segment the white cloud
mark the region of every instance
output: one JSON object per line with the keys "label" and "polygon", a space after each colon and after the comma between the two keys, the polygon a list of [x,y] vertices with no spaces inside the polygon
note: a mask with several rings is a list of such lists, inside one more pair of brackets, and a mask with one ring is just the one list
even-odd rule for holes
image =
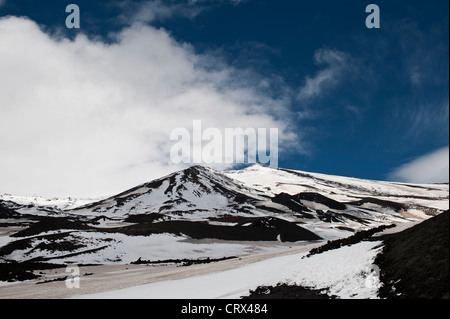
{"label": "white cloud", "polygon": [[178,127],[192,128],[193,120],[200,119],[205,127],[215,127],[222,130],[227,127],[279,128],[280,141],[297,138],[289,132],[286,119],[276,118],[270,114],[283,114],[285,107],[284,102],[269,97],[258,89],[244,84],[239,79],[239,71],[226,66],[218,69],[208,64],[212,57],[196,55],[189,45],[176,42],[165,30],[135,24],[117,34],[117,43],[107,44],[80,36],[73,40],[53,38],[41,31],[36,23],[25,18],[9,17],[0,19],[0,142],[2,153],[0,157],[0,192],[28,195],[59,196],[95,196],[115,193],[181,168],[170,163],[170,131]]}
{"label": "white cloud", "polygon": [[403,182],[412,183],[449,183],[449,147],[447,146],[425,155],[418,158],[394,170],[394,171],[390,176],[391,179]]}
{"label": "white cloud", "polygon": [[332,87],[336,85],[342,72],[346,67],[348,62],[348,58],[345,53],[336,50],[326,49],[321,49],[316,51],[314,57],[316,63],[320,65],[325,64],[328,66],[324,69],[320,70],[314,77],[307,77],[305,85],[301,88],[297,98],[303,102],[321,95],[324,89]]}

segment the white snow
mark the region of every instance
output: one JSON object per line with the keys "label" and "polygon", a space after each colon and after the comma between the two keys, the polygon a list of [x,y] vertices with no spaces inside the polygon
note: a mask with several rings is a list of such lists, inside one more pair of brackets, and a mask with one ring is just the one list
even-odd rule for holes
{"label": "white snow", "polygon": [[434,200],[436,198],[448,198],[449,188],[449,184],[407,184],[379,181],[359,179],[355,178],[306,172],[295,170],[284,170],[258,165],[253,165],[243,170],[237,171],[225,171],[224,175],[237,180],[247,187],[256,188],[260,191],[272,195],[284,192],[293,195],[302,192],[318,192],[335,200],[340,201],[351,201],[363,197],[369,197],[373,196],[387,200],[401,200],[400,195],[406,198],[417,197],[411,201],[417,204],[431,202],[435,204],[438,209],[448,209],[448,201]]}
{"label": "white snow", "polygon": [[101,200],[101,198],[89,198],[85,199],[81,198],[71,198],[73,197],[65,198],[46,198],[38,196],[16,196],[8,194],[0,194],[0,200],[7,201],[11,201],[23,205],[28,205],[32,204],[36,206],[47,207],[54,207],[62,210],[67,209],[71,209],[92,203]]}
{"label": "white snow", "polygon": [[305,258],[306,253],[297,254],[274,258],[258,262],[238,268],[221,272],[182,279],[164,281],[112,291],[102,293],[76,296],[76,298],[89,299],[232,299],[247,295],[249,291],[263,285],[275,285],[279,283],[293,283],[319,289],[329,289],[329,293],[340,298],[377,298],[377,292],[379,284],[379,277],[372,264],[375,257],[381,248],[375,249],[382,242],[361,242],[361,243]]}
{"label": "white snow", "polygon": [[[193,240],[183,237],[170,234],[156,234],[149,236],[129,236],[118,233],[109,233],[74,231],[69,230],[70,234],[63,239],[50,241],[46,239],[33,239],[33,247],[41,243],[45,244],[56,243],[63,241],[69,241],[74,244],[82,243],[85,247],[69,251],[53,251],[30,248],[17,250],[3,258],[22,261],[37,257],[51,258],[47,262],[56,263],[95,264],[114,264],[119,263],[128,264],[139,259],[153,261],[176,259],[197,259],[206,258],[219,259],[225,257],[242,256],[258,252],[264,252],[280,248],[277,244],[265,245],[257,242],[253,243],[245,242],[244,243],[208,240]],[[105,247],[95,252],[82,253],[71,257],[62,257],[76,252],[90,251],[88,250]],[[0,237],[5,244],[9,241],[9,237]],[[59,233],[58,231],[46,232],[47,235]]]}
{"label": "white snow", "polygon": [[352,298],[363,299],[375,298],[380,285],[379,276],[376,266],[372,265],[376,255],[380,252],[381,247],[374,249],[375,247],[380,246],[381,242],[362,242],[352,246],[346,246],[320,254],[314,255],[310,258],[303,259],[299,268],[290,275],[289,281],[296,284],[304,286],[308,286],[321,289],[329,288],[329,294],[338,296],[339,298],[348,299]]}
{"label": "white snow", "polygon": [[14,240],[15,240],[15,239],[9,236],[1,235],[0,236],[0,247],[2,247],[6,245],[10,242]]}

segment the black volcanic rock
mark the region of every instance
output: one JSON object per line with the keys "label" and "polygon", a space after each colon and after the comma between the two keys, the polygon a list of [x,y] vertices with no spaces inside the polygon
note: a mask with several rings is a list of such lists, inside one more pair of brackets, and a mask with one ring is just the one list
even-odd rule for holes
{"label": "black volcanic rock", "polygon": [[367,197],[365,198],[361,198],[363,199],[356,201],[346,203],[348,204],[357,206],[361,206],[365,204],[375,204],[385,208],[390,208],[397,212],[401,211],[402,210],[407,210],[408,208],[406,205],[396,202],[378,199],[376,198]]}
{"label": "black volcanic rock", "polygon": [[39,221],[33,224],[27,228],[20,231],[16,233],[11,235],[11,237],[22,237],[33,236],[43,232],[48,232],[48,231],[69,229],[80,230],[84,230],[95,229],[87,225],[83,222],[79,220],[72,219],[65,217],[41,217]]}
{"label": "black volcanic rock", "polygon": [[280,284],[274,286],[261,286],[254,290],[250,290],[249,296],[242,297],[242,299],[268,299],[272,300],[281,299],[296,299],[300,300],[303,299],[307,300],[318,299],[334,299],[337,297],[327,295],[327,289],[314,289],[312,288],[294,285]]}
{"label": "black volcanic rock", "polygon": [[156,221],[168,219],[171,218],[162,214],[154,213],[150,213],[152,214],[141,214],[131,215],[127,217],[124,221],[126,222],[133,223],[152,223]]}
{"label": "black volcanic rock", "polygon": [[331,209],[342,210],[346,210],[346,205],[318,193],[309,193],[305,192],[307,193],[300,193],[294,196],[294,198],[300,201],[301,200],[305,200],[313,202],[322,204],[330,208]]}
{"label": "black volcanic rock", "polygon": [[169,233],[179,235],[186,235],[194,239],[206,239],[204,238],[214,239],[240,241],[275,241],[280,240],[284,242],[307,241],[318,240],[322,239],[314,233],[293,223],[274,218],[250,218],[235,226],[230,226],[212,225],[205,222],[183,221],[169,221],[154,223],[143,223],[114,229],[114,231],[126,234],[132,236],[148,236],[154,234]]}
{"label": "black volcanic rock", "polygon": [[379,291],[380,298],[399,299],[440,299],[449,297],[449,210],[437,216],[425,221],[414,227],[390,236],[385,240],[383,251],[377,257],[375,262],[381,269],[380,276],[383,286]]}
{"label": "black volcanic rock", "polygon": [[6,218],[4,219],[16,217],[20,214],[8,208],[3,205],[2,201],[0,201],[0,218]]}
{"label": "black volcanic rock", "polygon": [[271,200],[275,203],[280,204],[301,215],[302,217],[307,218],[314,218],[314,216],[312,215],[310,210],[304,205],[298,201],[296,197],[285,193],[281,193],[274,196]]}

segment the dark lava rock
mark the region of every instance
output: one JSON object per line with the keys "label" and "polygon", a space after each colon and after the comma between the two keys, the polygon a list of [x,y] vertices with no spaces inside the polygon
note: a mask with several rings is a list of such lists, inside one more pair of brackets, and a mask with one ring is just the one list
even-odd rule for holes
{"label": "dark lava rock", "polygon": [[383,251],[377,257],[375,262],[380,268],[380,276],[383,286],[379,292],[379,297],[397,299],[448,299],[449,293],[449,210],[441,214],[405,231],[390,236],[385,239]]}
{"label": "dark lava rock", "polygon": [[316,290],[311,288],[300,286],[283,284],[279,284],[276,286],[261,286],[254,290],[250,290],[250,295],[246,297],[242,297],[242,299],[334,299],[337,297],[327,295],[326,289],[320,290]]}

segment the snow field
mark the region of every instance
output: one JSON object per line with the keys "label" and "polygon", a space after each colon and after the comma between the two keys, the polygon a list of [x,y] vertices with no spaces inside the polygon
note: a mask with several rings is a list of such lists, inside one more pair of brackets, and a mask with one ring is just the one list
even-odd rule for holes
{"label": "snow field", "polygon": [[301,259],[308,253],[303,253],[273,258],[230,270],[178,280],[169,280],[102,293],[76,296],[76,298],[89,299],[235,299],[248,295],[249,291],[259,286],[274,285],[281,283],[297,284],[317,289],[328,289],[329,294],[345,299],[356,298],[356,299],[377,298],[377,293],[379,282],[378,274],[372,264],[381,248],[374,249],[382,242],[362,242],[354,245]]}

